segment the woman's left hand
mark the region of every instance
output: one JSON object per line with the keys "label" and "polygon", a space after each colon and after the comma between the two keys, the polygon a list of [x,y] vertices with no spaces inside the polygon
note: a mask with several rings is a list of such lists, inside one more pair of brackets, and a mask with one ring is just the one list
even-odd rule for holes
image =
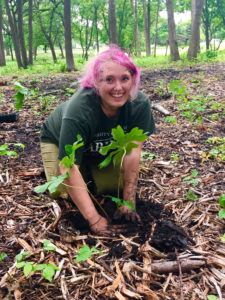
{"label": "woman's left hand", "polygon": [[131,210],[128,206],[124,205],[117,209],[117,210],[114,216],[115,219],[118,219],[122,217],[123,215],[127,221],[129,221],[136,222],[136,221],[140,223],[141,222],[141,218],[140,217],[137,213],[136,210]]}

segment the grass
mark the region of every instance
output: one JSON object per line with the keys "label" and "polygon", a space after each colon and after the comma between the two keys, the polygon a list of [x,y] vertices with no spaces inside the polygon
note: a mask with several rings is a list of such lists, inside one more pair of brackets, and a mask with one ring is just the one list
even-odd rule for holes
{"label": "grass", "polygon": [[[18,69],[18,67],[15,58],[12,62],[11,57],[7,56],[6,59],[6,67],[0,67],[0,76],[6,76],[29,77],[30,79],[40,74],[43,78],[52,74],[61,73],[66,71],[66,60],[61,58],[59,50],[56,51],[58,61],[55,63],[53,62],[50,50],[46,53],[42,50],[38,51],[37,59],[35,60],[33,65],[29,65],[27,69]],[[135,57],[133,58],[135,63],[142,69],[162,69],[174,67],[181,67],[194,65],[198,64],[213,63],[219,63],[225,61],[225,50],[217,51],[217,56],[213,58],[207,57],[206,52],[201,52],[196,59],[188,62],[186,53],[180,53],[181,59],[182,60],[175,62],[170,61],[170,56],[161,55],[146,57],[143,52],[143,55],[141,58]],[[80,71],[84,65],[86,61],[83,59],[81,53],[74,52],[74,57],[75,65],[78,71]],[[89,56],[92,57],[93,53]]]}

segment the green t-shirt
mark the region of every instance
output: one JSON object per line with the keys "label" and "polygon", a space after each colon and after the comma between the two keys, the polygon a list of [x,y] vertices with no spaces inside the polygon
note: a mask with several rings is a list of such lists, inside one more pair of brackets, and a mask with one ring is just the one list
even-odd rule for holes
{"label": "green t-shirt", "polygon": [[122,127],[125,132],[129,132],[132,128],[136,127],[143,129],[144,133],[149,135],[153,133],[155,128],[154,121],[151,110],[149,98],[143,93],[139,91],[137,98],[132,101],[128,100],[122,108],[121,106],[119,113],[116,117],[112,118],[107,117],[102,110],[100,103],[101,99],[92,89],[86,88],[82,88],[77,93],[72,96],[70,100],[59,105],[55,110],[47,119],[43,125],[41,131],[41,141],[56,144],[59,148],[59,153],[58,157],[60,161],[66,154],[65,149],[65,145],[70,144],[72,145],[77,139],[77,134],[81,135],[84,142],[84,146],[78,149],[75,154],[76,156],[76,164],[80,165],[85,156],[94,158],[103,157],[98,153],[101,146],[108,145],[112,139],[111,130],[119,125]]}

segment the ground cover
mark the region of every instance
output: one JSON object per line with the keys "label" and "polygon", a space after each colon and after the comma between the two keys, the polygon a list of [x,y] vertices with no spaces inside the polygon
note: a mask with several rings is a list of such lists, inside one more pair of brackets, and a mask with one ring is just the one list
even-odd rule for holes
{"label": "ground cover", "polygon": [[[72,203],[62,200],[53,202],[47,193],[42,195],[36,194],[34,188],[45,181],[39,146],[39,131],[41,125],[51,110],[59,103],[66,100],[77,88],[78,74],[59,74],[43,78],[39,76],[30,78],[5,78],[1,87],[1,113],[14,113],[14,81],[18,80],[31,91],[19,113],[19,121],[11,123],[0,123],[0,145],[8,143],[8,149],[18,152],[17,158],[1,155],[0,168],[0,182],[1,186],[0,201],[0,230],[2,238],[0,242],[0,254],[5,252],[7,256],[0,260],[0,298],[5,299],[176,299],[206,299],[210,295],[215,295],[219,299],[224,299],[225,274],[225,246],[222,237],[224,233],[224,219],[219,219],[218,215],[221,208],[218,202],[225,192],[224,147],[223,139],[225,135],[225,64],[207,64],[197,66],[181,67],[157,70],[146,70],[142,72],[141,88],[152,101],[157,130],[145,143],[137,195],[137,208],[142,220],[142,225],[128,224],[127,232],[122,235],[106,238],[92,234]],[[42,275],[42,267],[32,272],[26,277],[21,269],[15,267],[15,256],[23,251],[30,252],[23,260],[37,265],[44,264],[57,266],[61,270],[54,270],[52,282]],[[78,251],[83,244],[99,249],[87,259],[78,263],[74,261],[77,257]],[[105,210],[112,216],[116,208],[107,197],[98,197]],[[169,115],[165,115],[156,109],[159,104],[169,111]],[[9,143],[21,143],[25,145],[25,149]],[[47,239],[54,245],[45,247]]]}

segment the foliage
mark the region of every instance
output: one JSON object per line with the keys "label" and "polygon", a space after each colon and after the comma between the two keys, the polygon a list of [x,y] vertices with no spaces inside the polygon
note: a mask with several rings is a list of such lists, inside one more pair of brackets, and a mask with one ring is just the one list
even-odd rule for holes
{"label": "foliage", "polygon": [[0,263],[5,262],[3,261],[7,258],[7,254],[5,252],[1,252],[3,253],[0,253]]}
{"label": "foliage", "polygon": [[44,250],[51,251],[56,251],[56,248],[55,247],[50,245],[52,243],[48,240],[46,240],[43,242],[43,246]]}
{"label": "foliage", "polygon": [[15,107],[18,111],[19,110],[22,108],[23,104],[24,98],[29,95],[29,90],[18,82],[15,82],[14,85],[14,89],[18,92],[14,95],[15,103]]}
{"label": "foliage", "polygon": [[186,183],[190,184],[194,187],[198,185],[198,180],[197,180],[194,178],[198,175],[198,171],[197,170],[193,170],[191,174],[191,175],[188,176],[182,179],[184,180],[181,180],[185,183]]}
{"label": "foliage", "polygon": [[149,152],[143,151],[141,151],[141,156],[140,160],[141,162],[151,160],[155,158],[156,156],[157,158],[157,155]]}
{"label": "foliage", "polygon": [[121,199],[108,195],[106,196],[112,199],[111,200],[117,204],[117,207],[120,207],[124,205],[128,206],[131,210],[135,210],[135,208],[132,202],[128,201],[124,201],[126,200],[122,201]]}
{"label": "foliage", "polygon": [[73,166],[74,165],[76,161],[75,152],[78,148],[82,147],[84,143],[83,144],[82,139],[80,135],[77,135],[77,141],[74,142],[73,145],[66,145],[65,148],[67,156],[63,157],[63,158],[60,163],[60,166],[64,166],[69,171],[64,174],[65,175],[60,175],[56,177],[53,177],[49,180],[44,185],[38,186],[34,189],[36,193],[43,193],[48,189],[50,193],[52,193],[56,192],[58,186],[64,182],[64,180],[70,178],[72,165]]}
{"label": "foliage", "polygon": [[225,233],[224,235],[220,237],[221,241],[221,242],[225,243]]}
{"label": "foliage", "polygon": [[222,206],[222,209],[220,209],[219,214],[219,219],[221,219],[225,218],[225,194],[222,194],[219,199],[219,204],[221,208]]}
{"label": "foliage", "polygon": [[191,201],[195,201],[198,200],[198,197],[193,190],[188,190],[187,195],[186,193],[186,198]]}
{"label": "foliage", "polygon": [[185,86],[181,84],[180,80],[173,80],[173,81],[169,83],[169,89],[172,93],[174,95],[184,95],[186,94],[186,90]]}
{"label": "foliage", "polygon": [[170,157],[174,159],[174,161],[178,162],[179,160],[179,155],[177,154],[171,154]]}
{"label": "foliage", "polygon": [[203,156],[202,162],[206,161],[204,160],[209,160],[213,158],[217,161],[220,162],[221,162],[225,161],[225,137],[213,137],[208,139],[204,142],[211,144],[215,144],[218,145],[212,148],[212,149],[207,152],[202,152],[202,156]]}
{"label": "foliage", "polygon": [[22,148],[23,150],[25,147],[25,145],[20,143],[6,143],[2,145],[0,145],[0,156],[6,155],[10,157],[14,156],[18,156],[18,153],[16,151],[10,150],[8,149],[10,145],[15,146]]}
{"label": "foliage", "polygon": [[167,116],[164,121],[166,123],[168,123],[173,124],[177,122],[177,121],[176,117],[172,116]]}
{"label": "foliage", "polygon": [[111,162],[112,159],[114,165],[118,165],[119,163],[121,167],[123,163],[124,156],[130,154],[133,148],[137,148],[139,144],[137,144],[132,141],[143,142],[148,136],[145,134],[143,134],[143,130],[138,128],[138,127],[133,128],[129,133],[125,133],[121,126],[119,125],[118,124],[117,128],[113,128],[112,131],[113,140],[109,145],[101,147],[101,148],[99,152],[103,155],[107,155],[108,152],[110,152],[103,162],[100,163],[99,166],[101,168],[108,166]]}
{"label": "foliage", "polygon": [[214,295],[208,295],[207,298],[209,300],[218,300],[218,298]]}
{"label": "foliage", "polygon": [[75,260],[76,263],[83,261],[85,261],[90,257],[92,256],[94,252],[97,252],[102,255],[103,254],[102,251],[99,250],[94,247],[90,248],[88,245],[84,245],[79,249],[77,258]]}

